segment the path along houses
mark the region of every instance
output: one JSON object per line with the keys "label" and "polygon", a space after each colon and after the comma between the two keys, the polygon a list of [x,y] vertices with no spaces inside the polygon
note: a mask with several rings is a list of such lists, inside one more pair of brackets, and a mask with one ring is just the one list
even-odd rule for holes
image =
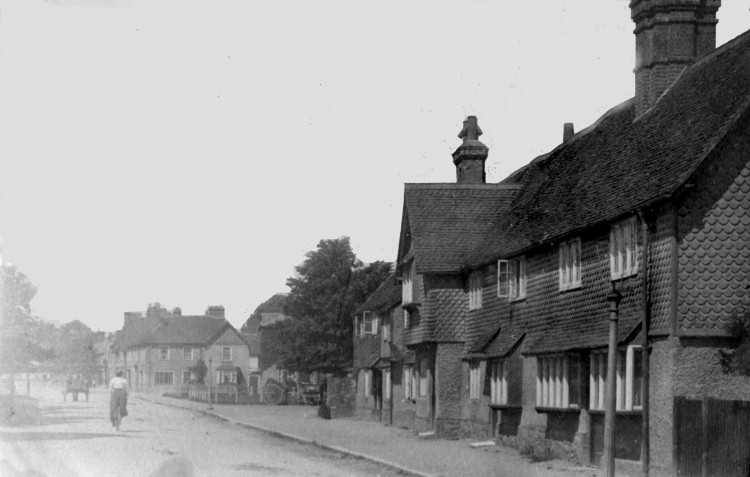
{"label": "path along houses", "polygon": [[[419,431],[433,431],[440,437],[494,437],[586,463],[598,463],[602,456],[604,395],[609,308],[607,297],[614,288],[619,294],[616,455],[620,459],[647,462],[653,475],[690,475],[711,464],[712,454],[721,465],[747,465],[718,454],[747,431],[708,433],[709,420],[717,421],[706,400],[749,400],[750,380],[722,372],[718,352],[734,345],[733,322],[748,311],[750,276],[750,31],[715,49],[717,0],[632,0],[631,8],[636,40],[635,97],[610,109],[596,123],[576,134],[566,126],[563,143],[496,184],[485,184],[484,164],[488,153],[475,117],[468,117],[459,136],[464,141],[452,155],[458,181],[444,184],[406,184],[397,262],[401,301],[375,299],[357,310],[354,365],[358,373],[358,412]],[[750,417],[737,414],[725,418],[736,423]],[[393,289],[396,278],[383,287]]]}

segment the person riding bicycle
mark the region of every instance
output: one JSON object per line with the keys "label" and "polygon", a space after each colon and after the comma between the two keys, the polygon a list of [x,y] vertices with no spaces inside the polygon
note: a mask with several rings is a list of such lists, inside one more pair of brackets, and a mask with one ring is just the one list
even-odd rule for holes
{"label": "person riding bicycle", "polygon": [[[120,418],[127,416],[127,412],[126,408],[127,404],[128,386],[127,380],[123,376],[123,371],[117,371],[115,377],[111,379],[109,384],[110,396],[110,417],[113,427],[117,427]],[[119,410],[119,416],[115,415]]]}

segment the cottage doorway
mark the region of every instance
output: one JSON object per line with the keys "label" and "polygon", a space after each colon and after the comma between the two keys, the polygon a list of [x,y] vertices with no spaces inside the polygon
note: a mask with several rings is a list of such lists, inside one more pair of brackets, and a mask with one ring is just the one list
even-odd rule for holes
{"label": "cottage doorway", "polygon": [[382,374],[380,370],[376,368],[372,368],[372,381],[374,404],[374,410],[379,420],[380,420],[382,411]]}

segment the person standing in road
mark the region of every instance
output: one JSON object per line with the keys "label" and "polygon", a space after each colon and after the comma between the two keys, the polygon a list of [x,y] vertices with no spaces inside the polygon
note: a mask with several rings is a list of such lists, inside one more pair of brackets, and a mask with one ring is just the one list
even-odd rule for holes
{"label": "person standing in road", "polygon": [[127,416],[127,407],[128,384],[126,379],[122,377],[123,375],[123,371],[117,371],[116,376],[111,379],[109,384],[110,398],[110,419],[113,427],[116,426],[115,413],[119,410],[121,418]]}

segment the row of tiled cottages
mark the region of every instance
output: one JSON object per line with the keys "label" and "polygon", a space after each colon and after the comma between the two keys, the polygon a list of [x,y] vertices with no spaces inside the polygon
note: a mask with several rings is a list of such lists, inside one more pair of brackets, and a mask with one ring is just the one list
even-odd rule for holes
{"label": "row of tiled cottages", "polygon": [[[681,440],[689,439],[676,407],[676,398],[712,398],[747,400],[750,390],[749,378],[724,373],[717,353],[736,345],[731,331],[736,319],[748,312],[747,291],[750,282],[750,125],[748,76],[750,37],[747,33],[688,68],[650,110],[636,118],[633,99],[613,109],[591,127],[498,184],[465,184],[437,184],[407,184],[398,258],[402,284],[402,303],[389,311],[392,340],[409,351],[391,362],[373,349],[359,355],[361,395],[372,394],[373,369],[390,363],[390,373],[380,375],[394,409],[388,420],[446,437],[503,435],[520,445],[594,464],[601,458],[609,294],[614,287],[622,297],[619,304],[616,456],[624,460],[648,459],[652,470],[674,473]],[[358,339],[376,332],[363,313],[358,314]],[[707,436],[719,450],[730,433]],[[453,157],[458,169],[462,154],[460,146]]]}

